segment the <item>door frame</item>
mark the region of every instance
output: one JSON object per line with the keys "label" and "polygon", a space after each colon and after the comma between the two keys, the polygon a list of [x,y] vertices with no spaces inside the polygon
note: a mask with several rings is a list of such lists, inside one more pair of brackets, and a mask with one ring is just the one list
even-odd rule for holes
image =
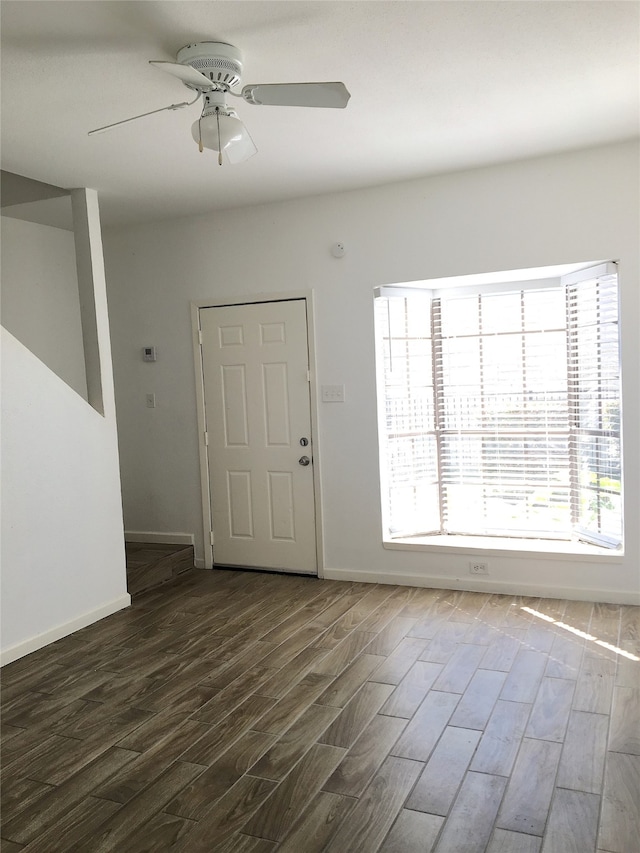
{"label": "door frame", "polygon": [[306,314],[310,380],[309,387],[313,458],[313,476],[317,577],[324,578],[324,556],[322,530],[318,404],[316,373],[314,310],[314,290],[296,290],[283,292],[196,300],[190,301],[196,394],[196,399],[203,533],[203,545],[204,561],[195,561],[198,568],[213,569],[213,535],[210,496],[211,492],[208,462],[208,448],[206,442],[206,423],[202,349],[200,339],[200,310],[213,307],[236,306],[282,301],[304,300]]}

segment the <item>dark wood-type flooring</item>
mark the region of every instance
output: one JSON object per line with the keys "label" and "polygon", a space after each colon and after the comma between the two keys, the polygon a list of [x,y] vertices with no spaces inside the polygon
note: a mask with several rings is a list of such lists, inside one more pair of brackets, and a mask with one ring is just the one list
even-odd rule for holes
{"label": "dark wood-type flooring", "polygon": [[134,600],[133,606],[5,667],[2,672],[2,853],[182,851],[186,853],[503,853],[639,853],[640,765],[639,609],[635,607],[341,582],[272,574],[189,570]]}
{"label": "dark wood-type flooring", "polygon": [[194,564],[194,551],[193,546],[184,546],[169,544],[145,543],[136,543],[126,542],[126,551],[127,590],[132,595],[136,595],[162,584],[174,578],[183,571],[193,568]]}

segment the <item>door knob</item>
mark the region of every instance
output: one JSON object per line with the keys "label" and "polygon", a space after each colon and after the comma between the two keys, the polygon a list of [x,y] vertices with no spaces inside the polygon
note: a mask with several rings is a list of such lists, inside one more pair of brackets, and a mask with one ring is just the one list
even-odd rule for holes
{"label": "door knob", "polygon": [[299,464],[302,466],[307,466],[309,465],[311,460],[308,456],[301,456],[299,460]]}

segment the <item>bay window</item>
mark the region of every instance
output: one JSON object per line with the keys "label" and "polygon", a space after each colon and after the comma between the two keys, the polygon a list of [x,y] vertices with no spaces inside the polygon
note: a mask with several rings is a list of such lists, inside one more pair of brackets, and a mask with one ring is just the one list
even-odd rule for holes
{"label": "bay window", "polygon": [[381,468],[385,541],[446,534],[531,539],[580,539],[603,547],[620,548],[622,543],[620,376],[617,269],[612,262],[558,277],[523,281],[478,284],[461,288],[381,288],[375,302]]}

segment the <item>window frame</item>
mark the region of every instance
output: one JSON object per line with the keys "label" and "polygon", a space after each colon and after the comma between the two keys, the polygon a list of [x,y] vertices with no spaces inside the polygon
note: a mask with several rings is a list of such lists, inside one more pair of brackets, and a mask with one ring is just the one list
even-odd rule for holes
{"label": "window frame", "polygon": [[[440,548],[444,545],[464,550],[471,548],[477,551],[481,540],[485,548],[496,549],[497,553],[528,551],[565,554],[577,553],[581,556],[591,554],[620,556],[624,551],[622,457],[620,452],[620,498],[621,534],[618,542],[575,527],[569,536],[549,531],[514,531],[506,529],[493,532],[443,532],[442,508],[443,504],[442,451],[443,433],[442,396],[436,392],[438,364],[437,335],[434,325],[433,302],[456,296],[484,295],[561,287],[566,290],[567,285],[618,272],[616,262],[599,262],[576,265],[567,273],[565,268],[542,268],[535,271],[539,276],[526,278],[526,270],[518,271],[511,277],[508,273],[500,274],[492,281],[490,277],[473,276],[394,286],[375,288],[374,297],[421,297],[428,301],[431,332],[434,409],[434,434],[437,445],[437,480],[439,530],[391,532],[389,479],[385,450],[385,367],[381,349],[383,342],[379,330],[379,322],[376,318],[376,353],[380,446],[380,469],[382,496],[383,543],[385,547],[422,548],[431,545]],[[618,440],[622,448],[622,387],[620,345],[620,290],[617,286],[617,336],[619,372],[618,377],[618,397],[620,409]],[[578,492],[570,482],[571,514],[574,519],[576,509],[574,503]],[[576,480],[577,454],[571,453],[571,479]],[[572,424],[568,423],[569,444],[573,441]],[[470,286],[464,280],[474,280]]]}

